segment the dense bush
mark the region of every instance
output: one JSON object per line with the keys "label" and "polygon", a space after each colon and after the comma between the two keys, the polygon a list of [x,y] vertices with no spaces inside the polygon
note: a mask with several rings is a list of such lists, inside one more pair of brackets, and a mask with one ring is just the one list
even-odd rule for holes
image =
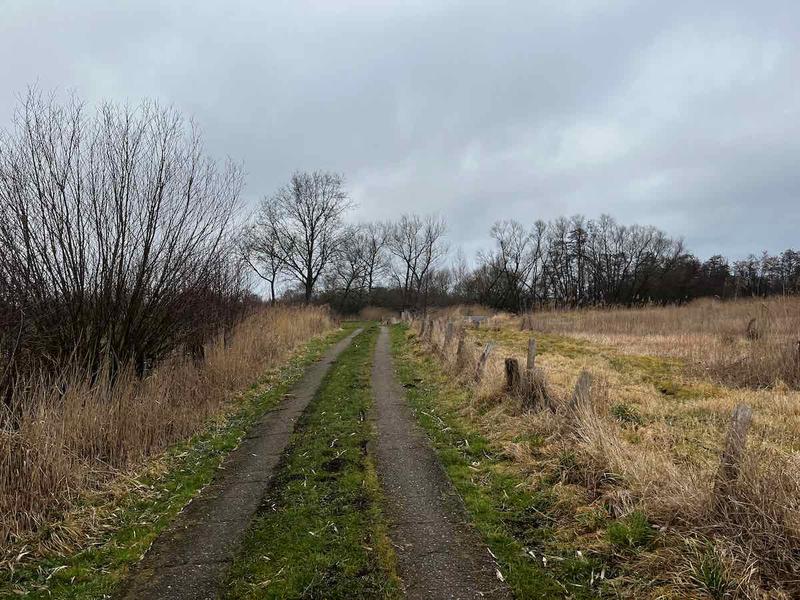
{"label": "dense bush", "polygon": [[240,269],[230,248],[242,178],[234,164],[219,165],[204,154],[199,132],[176,112],[147,103],[135,108],[104,105],[92,115],[75,99],[63,104],[31,92],[17,112],[13,128],[0,138],[0,384],[8,395],[16,374],[33,370],[56,370],[66,363],[79,364],[96,376],[101,365],[111,365],[112,373],[131,363],[140,375],[179,346],[200,355],[203,342],[222,324],[231,325],[242,309],[246,296]]}

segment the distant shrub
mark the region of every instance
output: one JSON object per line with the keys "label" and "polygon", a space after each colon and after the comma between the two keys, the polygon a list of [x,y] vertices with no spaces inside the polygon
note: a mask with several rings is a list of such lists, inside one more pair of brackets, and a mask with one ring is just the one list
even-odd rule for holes
{"label": "distant shrub", "polygon": [[398,315],[396,312],[384,307],[368,306],[362,309],[359,313],[359,318],[363,320],[374,321],[381,321]]}

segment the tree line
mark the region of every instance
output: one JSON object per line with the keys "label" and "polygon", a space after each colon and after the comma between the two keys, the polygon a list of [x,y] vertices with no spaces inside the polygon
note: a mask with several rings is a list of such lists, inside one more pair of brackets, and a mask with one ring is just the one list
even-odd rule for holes
{"label": "tree line", "polygon": [[498,221],[489,229],[490,247],[478,254],[472,267],[460,252],[450,255],[446,237],[447,228],[444,219],[433,216],[404,215],[396,221],[354,225],[343,222],[349,207],[341,176],[323,173],[297,174],[286,187],[264,201],[256,221],[248,228],[241,247],[244,258],[269,285],[271,301],[276,301],[276,281],[290,283],[283,297],[330,303],[339,312],[351,313],[371,304],[388,308],[425,310],[430,304],[477,303],[508,311],[656,303],[679,303],[707,295],[724,298],[800,293],[800,253],[790,249],[774,257],[768,254],[731,262],[718,255],[702,261],[685,249],[683,242],[652,226],[621,224],[607,214],[593,220],[580,215],[535,222],[529,227],[515,220]]}
{"label": "tree line", "polygon": [[800,293],[800,252],[788,250],[774,257],[766,253],[731,262],[718,254],[704,261],[687,251],[682,241],[671,237],[654,226],[624,225],[607,215],[592,220],[579,215],[546,222],[538,220],[529,230],[516,221],[495,222],[490,231],[493,247],[479,256],[477,268],[467,274],[458,291],[469,300],[483,302],[499,309],[516,311],[550,307],[572,308],[590,306],[682,303],[699,297],[712,296],[727,298]]}
{"label": "tree line", "polygon": [[427,306],[433,282],[446,271],[440,269],[448,251],[443,239],[447,228],[442,219],[432,216],[405,215],[395,222],[384,222],[355,225],[344,223],[344,215],[352,206],[344,189],[342,175],[323,172],[303,173],[294,173],[288,184],[263,201],[253,223],[246,227],[240,241],[240,251],[243,259],[268,288],[269,301],[274,303],[278,298],[279,283],[288,283],[289,287],[282,295],[283,299],[328,302],[341,312],[354,312],[370,303],[403,308]]}

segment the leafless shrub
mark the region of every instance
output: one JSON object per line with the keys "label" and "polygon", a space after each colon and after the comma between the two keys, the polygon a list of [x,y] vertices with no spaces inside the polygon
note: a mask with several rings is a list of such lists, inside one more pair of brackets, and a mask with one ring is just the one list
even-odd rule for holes
{"label": "leafless shrub", "polygon": [[241,313],[244,290],[230,241],[241,184],[240,170],[232,164],[218,165],[204,154],[199,132],[175,111],[146,103],[134,109],[105,104],[91,117],[76,98],[62,104],[32,91],[16,113],[14,129],[0,138],[0,327],[5,333],[0,373],[6,372],[4,386],[7,394],[17,374],[80,363],[95,377],[101,377],[101,368],[110,369],[112,378],[131,365],[139,377],[180,345],[198,353],[204,342],[222,326],[230,327]]}

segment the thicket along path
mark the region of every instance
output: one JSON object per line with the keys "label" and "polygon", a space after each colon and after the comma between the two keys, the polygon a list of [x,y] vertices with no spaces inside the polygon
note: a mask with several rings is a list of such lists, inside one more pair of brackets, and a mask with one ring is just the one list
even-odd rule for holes
{"label": "thicket along path", "polygon": [[441,465],[422,428],[418,425],[406,399],[404,389],[395,378],[388,331],[382,326],[376,347],[372,373],[372,386],[374,397],[374,418],[377,431],[376,456],[378,475],[385,496],[389,533],[396,550],[399,575],[403,582],[407,599],[437,599],[510,598],[510,592],[498,577],[496,567],[486,546],[469,526],[464,508]]}
{"label": "thicket along path", "polygon": [[155,542],[141,563],[137,566],[119,596],[131,600],[201,600],[217,598],[220,583],[251,520],[265,493],[276,466],[288,443],[296,422],[311,401],[332,364],[362,330],[358,329],[327,351],[322,360],[311,366],[278,407],[268,412],[224,462],[214,481],[191,502],[175,521]]}

